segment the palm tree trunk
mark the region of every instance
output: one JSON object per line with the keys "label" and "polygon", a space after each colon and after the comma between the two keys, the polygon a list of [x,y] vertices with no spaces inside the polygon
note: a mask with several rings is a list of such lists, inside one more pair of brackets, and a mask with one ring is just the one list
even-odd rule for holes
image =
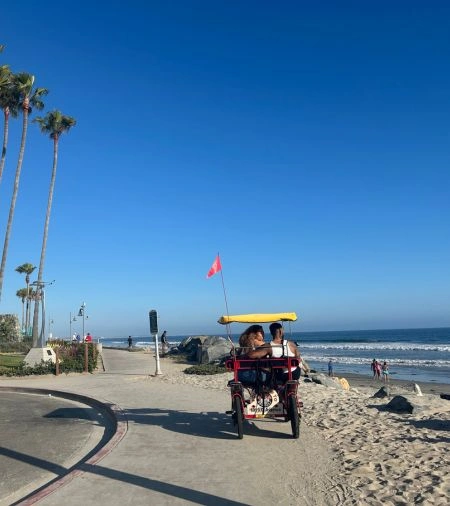
{"label": "palm tree trunk", "polygon": [[0,301],[1,299],[7,255],[15,208],[19,187],[20,178],[27,134],[28,118],[28,105],[24,105],[23,110],[23,122],[22,135],[19,156],[17,165],[13,192],[10,207],[9,214],[5,236],[2,258],[0,269]]}
{"label": "palm tree trunk", "polygon": [[[54,188],[56,177],[58,154],[58,136],[55,134],[54,141],[54,152],[52,173],[49,190],[47,207],[41,252],[38,275],[38,286],[42,281],[45,259],[49,224],[52,204]],[[39,312],[39,304],[37,300],[34,307],[33,324],[33,347],[37,345],[38,316]],[[36,339],[36,345],[35,342],[35,337]]]}
{"label": "palm tree trunk", "polygon": [[30,300],[29,283],[30,279],[28,274],[27,273],[26,280],[27,296],[26,301],[27,299],[26,308],[25,324],[26,332],[26,336],[28,336],[28,332],[30,321]]}
{"label": "palm tree trunk", "polygon": [[8,140],[9,128],[9,109],[7,106],[4,110],[4,132],[2,149],[2,153],[0,161],[0,183],[2,178],[5,162],[6,156],[6,152]]}
{"label": "palm tree trunk", "polygon": [[22,298],[22,333],[23,333],[25,318],[25,300],[26,299]]}

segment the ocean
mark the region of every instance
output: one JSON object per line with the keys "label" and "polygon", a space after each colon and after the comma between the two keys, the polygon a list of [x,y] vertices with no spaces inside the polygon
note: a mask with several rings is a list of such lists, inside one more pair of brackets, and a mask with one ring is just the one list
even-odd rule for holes
{"label": "ocean", "polygon": [[[326,373],[328,369],[328,361],[332,358],[334,374],[345,377],[346,373],[362,374],[372,376],[370,365],[374,358],[380,361],[387,361],[391,377],[416,382],[433,382],[450,384],[450,328],[428,328],[424,329],[412,329],[312,332],[286,332],[287,338],[297,342],[302,355],[312,369]],[[105,346],[116,347],[128,347],[127,336],[122,338],[100,338],[100,342]],[[154,347],[153,337],[133,336],[133,346],[142,347]],[[175,346],[188,336],[168,336],[170,345]],[[238,335],[232,334],[232,340],[237,343]],[[270,339],[267,332],[266,340]]]}

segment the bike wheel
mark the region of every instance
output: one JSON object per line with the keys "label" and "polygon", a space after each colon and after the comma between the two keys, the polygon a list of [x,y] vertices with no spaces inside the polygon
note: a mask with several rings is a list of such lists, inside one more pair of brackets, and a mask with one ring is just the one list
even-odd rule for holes
{"label": "bike wheel", "polygon": [[293,438],[298,439],[299,437],[299,426],[300,422],[299,415],[297,407],[297,400],[294,395],[290,395],[288,399],[288,413],[291,424]]}
{"label": "bike wheel", "polygon": [[242,405],[240,396],[236,396],[233,398],[234,420],[236,426],[237,424],[238,439],[242,439],[243,437],[243,422],[244,418]]}

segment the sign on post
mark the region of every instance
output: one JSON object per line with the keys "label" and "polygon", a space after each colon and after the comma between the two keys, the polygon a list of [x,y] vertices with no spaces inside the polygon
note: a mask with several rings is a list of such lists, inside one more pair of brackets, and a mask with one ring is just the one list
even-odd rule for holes
{"label": "sign on post", "polygon": [[158,337],[158,332],[157,311],[155,310],[149,310],[150,330],[150,334],[154,336],[155,351],[156,367],[155,375],[161,375],[159,354]]}

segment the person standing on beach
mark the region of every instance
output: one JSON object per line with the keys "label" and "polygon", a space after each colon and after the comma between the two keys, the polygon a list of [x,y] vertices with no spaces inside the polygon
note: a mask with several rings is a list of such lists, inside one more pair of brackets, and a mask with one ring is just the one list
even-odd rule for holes
{"label": "person standing on beach", "polygon": [[375,364],[376,378],[379,380],[381,380],[381,363],[378,361],[376,361]]}
{"label": "person standing on beach", "polygon": [[162,353],[167,353],[168,349],[167,331],[165,329],[162,334],[161,337]]}
{"label": "person standing on beach", "polygon": [[333,366],[332,359],[330,359],[328,363],[328,374],[331,378],[333,375]]}
{"label": "person standing on beach", "polygon": [[389,382],[389,369],[388,365],[386,361],[385,360],[382,366],[382,372],[384,384]]}
{"label": "person standing on beach", "polygon": [[132,337],[130,336],[128,336],[128,348],[132,348]]}
{"label": "person standing on beach", "polygon": [[375,358],[374,358],[371,364],[371,368],[373,375],[373,379],[375,379],[377,374],[376,367],[377,362]]}

